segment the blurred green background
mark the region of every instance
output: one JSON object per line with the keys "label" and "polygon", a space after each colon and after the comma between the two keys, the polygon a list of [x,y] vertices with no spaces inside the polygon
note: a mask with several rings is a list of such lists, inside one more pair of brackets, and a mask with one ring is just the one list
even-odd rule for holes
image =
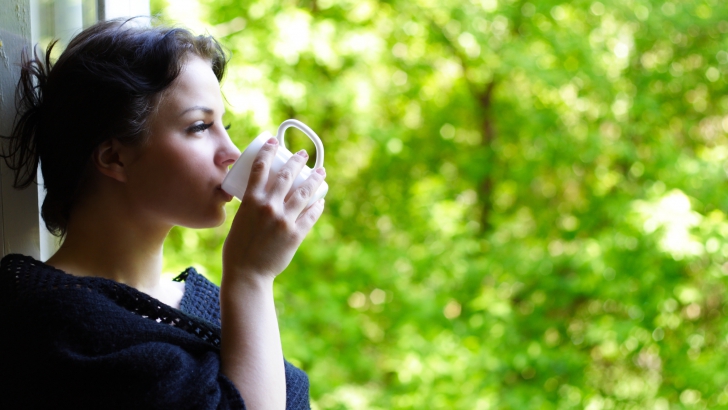
{"label": "blurred green background", "polygon": [[[722,0],[679,1],[631,0],[616,1],[424,0],[303,0],[299,1],[153,0],[153,9],[162,19],[216,35],[233,56],[223,85],[233,140],[242,148],[262,131],[274,131],[285,118],[299,118],[318,132],[325,144],[329,190],[326,212],[300,249],[289,269],[277,279],[276,296],[286,358],[309,373],[313,409],[683,409],[728,408],[728,305],[725,294],[728,281],[728,197],[725,193],[728,164],[728,3]],[[225,226],[207,231],[175,229],[165,247],[167,272],[178,272],[191,264],[219,283],[222,245],[231,217]],[[288,131],[288,146],[313,150],[313,145],[299,131]]]}

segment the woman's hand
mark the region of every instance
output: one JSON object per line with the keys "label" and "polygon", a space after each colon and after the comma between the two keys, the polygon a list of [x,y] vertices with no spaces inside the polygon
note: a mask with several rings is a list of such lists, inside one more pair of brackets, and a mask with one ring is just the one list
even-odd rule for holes
{"label": "woman's hand", "polygon": [[269,182],[270,166],[277,149],[277,140],[273,138],[263,146],[253,162],[248,185],[223,248],[223,275],[220,295],[222,327],[221,359],[223,372],[237,387],[246,403],[246,408],[258,410],[283,410],[286,405],[286,387],[283,357],[272,289],[273,279],[287,267],[300,244],[323,212],[323,199],[305,210],[306,205],[325,177],[324,169],[318,169],[298,188],[289,194],[293,182],[308,158],[304,151],[294,155]]}
{"label": "woman's hand", "polygon": [[272,137],[260,150],[252,165],[248,186],[223,248],[223,265],[226,275],[261,275],[274,278],[287,267],[300,244],[323,212],[323,199],[305,209],[308,202],[325,178],[325,171],[317,168],[302,185],[288,195],[293,182],[307,161],[308,155],[303,151],[293,155],[277,174],[270,177],[275,179],[269,181],[270,167],[278,147],[278,141]]}

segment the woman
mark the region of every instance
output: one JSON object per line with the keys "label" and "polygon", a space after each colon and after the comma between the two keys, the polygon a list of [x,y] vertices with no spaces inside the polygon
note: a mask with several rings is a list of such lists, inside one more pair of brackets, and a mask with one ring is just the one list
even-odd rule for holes
{"label": "woman", "polygon": [[194,36],[182,29],[137,27],[126,21],[101,22],[76,36],[51,69],[50,46],[45,59],[24,59],[19,90],[19,113],[5,158],[16,173],[15,187],[26,187],[33,182],[39,160],[46,191],[41,213],[49,230],[65,239],[57,252],[45,263],[20,255],[7,255],[0,269],[0,304],[6,318],[2,345],[0,408],[237,408],[260,409],[308,408],[308,382],[305,374],[283,360],[272,290],[273,279],[286,268],[300,243],[323,212],[323,200],[305,209],[308,199],[326,177],[323,169],[317,169],[301,187],[289,193],[292,182],[307,160],[306,152],[295,154],[270,184],[267,176],[278,144],[271,138],[254,161],[247,190],[223,247],[223,283],[219,289],[190,268],[172,282],[160,281],[163,240],[174,225],[203,228],[221,225],[225,217],[224,204],[232,198],[219,188],[228,168],[241,153],[231,142],[222,121],[224,107],[219,86],[227,60],[217,41],[207,36]]}

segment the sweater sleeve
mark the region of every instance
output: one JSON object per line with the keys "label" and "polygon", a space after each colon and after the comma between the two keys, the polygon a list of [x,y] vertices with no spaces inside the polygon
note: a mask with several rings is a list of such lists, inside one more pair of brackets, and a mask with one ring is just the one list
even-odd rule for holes
{"label": "sweater sleeve", "polygon": [[[186,284],[185,294],[181,302],[181,310],[206,320],[211,323],[219,325],[220,321],[219,287],[197,272],[194,268],[190,267],[174,280],[184,280]],[[305,372],[284,360],[286,383],[286,392],[287,396],[286,405],[286,410],[305,410],[310,409],[309,400],[309,381]]]}
{"label": "sweater sleeve", "polygon": [[67,350],[60,352],[59,359],[48,368],[49,374],[45,375],[47,389],[53,390],[52,398],[68,405],[64,408],[90,409],[94,408],[145,409],[245,409],[243,400],[235,387],[220,371],[219,356],[211,351],[195,355],[173,344],[157,342],[147,342],[108,354],[90,356]]}
{"label": "sweater sleeve", "polygon": [[[0,383],[0,408],[53,408],[62,402],[64,408],[89,409],[245,409],[244,401],[236,387],[220,370],[220,358],[217,350],[185,349],[185,342],[146,342],[113,351],[100,352],[96,342],[85,345],[67,345],[63,339],[56,337],[52,344],[26,341],[24,347],[14,346],[15,354],[4,356],[0,363],[0,377],[7,382]],[[286,383],[286,410],[309,410],[309,387],[307,374],[284,360]]]}
{"label": "sweater sleeve", "polygon": [[[244,402],[237,389],[227,377],[221,373],[219,355],[215,352],[207,352],[199,356],[192,355],[177,346],[166,343],[153,343],[149,342],[104,357],[86,357],[73,354],[68,357],[69,364],[65,369],[78,369],[61,375],[70,387],[64,401],[75,404],[73,408],[166,409],[245,409]],[[309,410],[308,378],[305,373],[284,360],[286,381],[286,410]],[[113,407],[106,405],[111,400]],[[73,389],[73,385],[82,389]]]}

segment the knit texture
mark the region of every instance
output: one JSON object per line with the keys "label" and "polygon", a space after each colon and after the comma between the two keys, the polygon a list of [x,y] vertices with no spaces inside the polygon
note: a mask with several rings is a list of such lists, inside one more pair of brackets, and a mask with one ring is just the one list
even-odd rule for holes
{"label": "knit texture", "polygon": [[[9,255],[0,260],[0,309],[4,314],[0,350],[0,408],[149,409],[245,409],[244,403],[237,389],[220,371],[220,323],[219,288],[190,267],[175,280],[185,280],[185,292],[179,309],[175,309],[133,288],[104,278],[72,276],[27,256]],[[309,409],[308,380],[304,372],[285,362],[287,394],[287,409]]]}
{"label": "knit texture", "polygon": [[185,281],[185,292],[180,303],[180,310],[203,319],[219,327],[221,325],[219,295],[219,287],[212,283],[203,276],[197,273],[195,269],[190,266],[173,280],[178,282]]}

